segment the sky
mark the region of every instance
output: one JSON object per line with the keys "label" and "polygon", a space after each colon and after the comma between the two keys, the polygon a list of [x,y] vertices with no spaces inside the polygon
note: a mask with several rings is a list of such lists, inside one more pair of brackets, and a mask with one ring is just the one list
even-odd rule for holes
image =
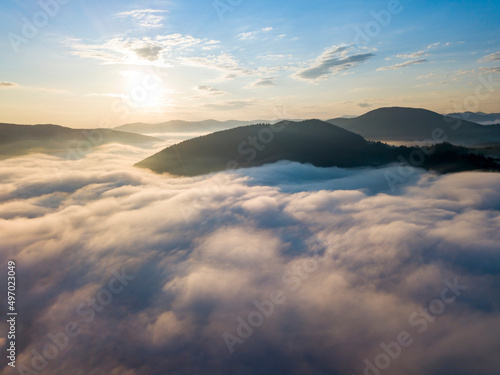
{"label": "sky", "polygon": [[50,123],[82,128],[111,127],[134,122],[162,122],[175,119],[192,120],[214,119],[265,120],[311,118],[328,119],[344,115],[359,115],[376,108],[390,106],[420,107],[443,113],[467,111],[500,112],[498,86],[484,86],[484,82],[498,82],[500,78],[500,4],[497,0],[467,1],[417,1],[405,0],[363,1],[219,0],[117,1],[40,0],[36,1],[4,1],[0,5],[0,122],[31,124]]}

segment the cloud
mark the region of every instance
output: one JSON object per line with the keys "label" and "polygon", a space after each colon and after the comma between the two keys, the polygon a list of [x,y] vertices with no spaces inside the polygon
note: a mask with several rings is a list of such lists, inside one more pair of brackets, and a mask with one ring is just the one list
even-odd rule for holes
{"label": "cloud", "polygon": [[[419,51],[407,54],[399,54],[394,57],[405,59],[417,59],[421,57],[430,56],[429,51],[438,47],[439,46],[443,45],[444,46],[448,46],[452,44],[451,42],[441,43],[442,42],[438,42],[427,46],[426,49]],[[391,60],[390,58],[386,58],[386,60]]]}
{"label": "cloud", "polygon": [[137,48],[133,50],[136,54],[138,56],[143,59],[151,61],[155,61],[159,59],[160,53],[162,51],[162,47],[157,45],[147,45],[149,46],[145,46]]}
{"label": "cloud", "polygon": [[256,32],[244,32],[237,35],[238,39],[243,40],[250,40],[255,38]]}
{"label": "cloud", "polygon": [[255,104],[255,100],[251,99],[247,99],[245,100],[233,100],[216,103],[212,103],[204,104],[203,107],[218,110],[231,110],[244,108],[252,105]]}
{"label": "cloud", "polygon": [[214,96],[227,95],[227,92],[208,86],[204,85],[200,85],[196,87],[196,90],[201,94],[196,96],[190,97],[193,99],[197,99],[209,96]]}
{"label": "cloud", "polygon": [[267,33],[273,30],[273,28],[271,27],[264,27],[259,30],[255,31],[247,32],[243,32],[237,35],[237,37],[238,39],[243,41],[246,40],[250,40],[255,39],[255,38],[258,34]]}
{"label": "cloud", "polygon": [[483,57],[479,62],[485,62],[500,61],[500,52],[496,52],[489,55]]}
{"label": "cloud", "polygon": [[269,53],[265,54],[259,55],[256,57],[262,60],[289,60],[293,59],[293,55],[287,54],[280,54]]}
{"label": "cloud", "polygon": [[480,70],[483,73],[500,73],[500,67],[481,67]]}
{"label": "cloud", "polygon": [[0,88],[11,88],[19,86],[19,85],[13,82],[2,81],[1,83],[0,81]]}
{"label": "cloud", "polygon": [[406,59],[413,59],[429,55],[426,50],[422,50],[424,51],[420,51],[409,54],[402,54],[396,55],[396,57]]}
{"label": "cloud", "polygon": [[[366,359],[373,363],[382,351],[381,344],[391,345],[404,330],[414,339],[382,373],[390,375],[415,373],[430,375],[473,374],[486,375],[499,366],[500,342],[496,328],[500,325],[499,265],[500,175],[492,173],[463,173],[440,176],[417,169],[391,194],[384,175],[398,172],[400,164],[374,169],[321,168],[287,162],[193,178],[175,178],[130,167],[133,163],[160,150],[108,145],[78,161],[66,161],[55,156],[35,155],[0,161],[2,180],[0,188],[0,264],[15,258],[17,265],[17,295],[23,323],[17,338],[17,366],[32,367],[34,352],[50,356],[41,374],[204,374],[363,374]],[[235,335],[240,321],[248,322],[249,316],[254,318],[249,336],[235,345],[231,356],[222,335],[226,332]],[[54,357],[51,337],[59,338],[71,321],[80,329]],[[444,311],[438,314],[445,280],[467,286],[458,296],[446,289]],[[270,316],[258,315],[259,308],[269,313],[271,294],[282,291],[282,303],[272,305]],[[134,279],[117,281],[116,272]],[[4,366],[0,375],[12,373]],[[4,319],[0,324],[3,332],[7,326]]]}
{"label": "cloud", "polygon": [[362,108],[368,108],[373,106],[372,104],[366,103],[359,103],[358,106]]}
{"label": "cloud", "polygon": [[238,77],[252,75],[256,74],[256,71],[242,66],[242,65],[233,55],[225,53],[217,56],[212,55],[207,57],[191,57],[182,59],[182,64],[188,66],[201,67],[218,71],[223,73],[223,77],[220,77],[219,81],[231,80]]}
{"label": "cloud", "polygon": [[194,46],[203,45],[203,41],[188,35],[176,34],[171,34],[167,35],[158,35],[153,38],[149,37],[137,38],[116,37],[103,42],[86,43],[80,40],[68,40],[65,42],[71,49],[73,55],[85,58],[99,60],[109,64],[135,64],[156,63],[164,65],[168,65],[166,54],[175,51],[182,51]]}
{"label": "cloud", "polygon": [[352,54],[354,48],[347,46],[333,46],[322,53],[313,63],[309,68],[303,69],[294,74],[294,78],[302,80],[315,81],[315,80],[328,78],[329,75],[338,73],[338,72],[352,68],[366,61],[375,56],[373,53],[359,54]]}
{"label": "cloud", "polygon": [[442,74],[437,74],[432,72],[426,75],[419,76],[415,79],[420,80],[428,80],[432,79],[434,81],[419,85],[418,87],[429,86],[440,84],[446,84],[452,81],[460,81],[470,77],[471,75],[475,75],[475,70],[457,70],[455,71],[450,71],[446,73]]}
{"label": "cloud", "polygon": [[161,15],[167,12],[164,10],[142,9],[144,10],[137,10],[122,12],[117,14],[118,17],[130,19],[137,23],[140,27],[147,28],[158,28],[163,26],[162,22],[165,16]]}
{"label": "cloud", "polygon": [[198,86],[197,89],[202,92],[208,93],[210,95],[221,95],[225,94],[225,92],[221,90],[216,89],[208,86]]}
{"label": "cloud", "polygon": [[427,50],[428,50],[439,47],[440,46],[450,46],[456,44],[463,44],[466,42],[460,41],[456,42],[439,42],[432,44],[428,46],[427,45]]}
{"label": "cloud", "polygon": [[210,41],[206,41],[204,47],[203,45],[202,50],[212,50],[220,48],[220,46],[221,42],[217,40],[208,40]]}
{"label": "cloud", "polygon": [[383,71],[388,70],[399,69],[418,64],[420,64],[430,62],[426,59],[420,59],[416,60],[413,60],[391,66],[378,68],[377,71]]}
{"label": "cloud", "polygon": [[466,76],[469,76],[475,74],[475,72],[472,68],[471,70],[461,70],[455,71],[450,73],[450,79],[454,81],[460,80]]}
{"label": "cloud", "polygon": [[7,82],[3,81],[5,82],[0,82],[0,89],[4,89],[17,88],[27,91],[42,92],[54,94],[69,94],[70,92],[66,90],[47,87],[25,86],[23,86],[13,82]]}
{"label": "cloud", "polygon": [[256,88],[269,87],[276,86],[276,78],[274,77],[265,77],[260,79],[245,87],[248,88]]}
{"label": "cloud", "polygon": [[425,79],[432,79],[441,78],[442,76],[435,73],[428,73],[430,74],[419,76],[417,78],[418,80]]}

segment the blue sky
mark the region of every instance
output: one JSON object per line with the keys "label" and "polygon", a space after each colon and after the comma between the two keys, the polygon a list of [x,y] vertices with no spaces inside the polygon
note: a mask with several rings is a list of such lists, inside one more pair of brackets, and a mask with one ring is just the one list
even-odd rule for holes
{"label": "blue sky", "polygon": [[486,112],[500,112],[498,88],[478,100],[468,100],[484,79],[500,81],[500,1],[326,1],[196,0],[140,1],[48,0],[43,1],[3,1],[0,6],[0,121],[18,123],[55,123],[76,127],[115,126],[129,122],[159,122],[174,119],[199,120],[209,118],[221,119],[330,118],[343,115],[357,115],[379,107],[396,105],[427,108],[441,113],[473,109]]}

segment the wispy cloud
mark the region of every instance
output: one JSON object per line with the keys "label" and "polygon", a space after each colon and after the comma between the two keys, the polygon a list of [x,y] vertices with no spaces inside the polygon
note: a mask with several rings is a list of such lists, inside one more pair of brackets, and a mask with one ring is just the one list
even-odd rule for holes
{"label": "wispy cloud", "polygon": [[202,50],[212,50],[220,48],[220,46],[221,42],[217,40],[210,40],[204,43],[206,44],[202,47]]}
{"label": "wispy cloud", "polygon": [[353,54],[353,48],[348,46],[332,46],[324,51],[318,58],[316,58],[309,68],[304,69],[294,74],[294,78],[311,81],[327,78],[330,74],[334,74],[344,70],[347,70],[364,62],[375,56],[373,53]]}
{"label": "wispy cloud", "polygon": [[419,59],[417,60],[413,60],[398,64],[390,66],[378,68],[377,71],[383,71],[388,70],[399,69],[407,67],[414,65],[430,62],[426,59]]}
{"label": "wispy cloud", "polygon": [[422,50],[422,51],[415,52],[410,54],[402,54],[396,55],[396,57],[406,59],[413,59],[421,57],[428,56],[429,54],[426,50]]}
{"label": "wispy cloud", "polygon": [[462,44],[465,42],[461,41],[457,41],[459,42],[438,42],[431,44],[427,46],[427,50],[428,50],[439,47],[440,46],[450,46],[454,44]]}
{"label": "wispy cloud", "polygon": [[71,93],[67,90],[53,88],[41,87],[23,87],[24,89],[32,91],[36,91],[49,93],[58,94],[67,94]]}
{"label": "wispy cloud", "polygon": [[254,99],[247,99],[245,100],[235,100],[227,101],[216,103],[212,103],[204,104],[203,107],[218,110],[231,110],[238,109],[250,106],[256,103]]}
{"label": "wispy cloud", "polygon": [[[437,47],[444,46],[449,46],[453,43],[449,42],[444,43],[438,42],[433,44],[428,45],[425,49],[411,53],[403,53],[395,55],[396,58],[407,59],[416,59],[428,56],[430,55],[430,51],[437,48]],[[391,60],[391,58],[386,58],[386,60]]]}
{"label": "wispy cloud", "polygon": [[147,28],[158,28],[163,26],[163,22],[164,18],[163,14],[167,12],[164,10],[142,9],[144,10],[136,10],[118,13],[117,16],[123,18],[130,19],[137,23],[140,27]]}
{"label": "wispy cloud", "polygon": [[11,88],[16,87],[19,85],[13,82],[1,81],[0,84],[0,89],[3,88]]}
{"label": "wispy cloud", "polygon": [[289,60],[293,59],[293,55],[287,54],[281,54],[267,53],[269,54],[258,55],[257,58],[263,60]]}
{"label": "wispy cloud", "polygon": [[443,77],[435,73],[432,72],[426,75],[418,76],[416,79],[420,80],[425,79],[432,79],[439,78]]}
{"label": "wispy cloud", "polygon": [[437,74],[433,72],[425,75],[419,76],[415,79],[420,80],[431,80],[433,81],[423,84],[418,85],[415,87],[422,87],[448,83],[452,81],[457,82],[468,78],[477,73],[473,70],[467,70],[461,69],[459,70],[446,72],[446,73]]}
{"label": "wispy cloud", "polygon": [[10,89],[15,88],[26,91],[39,92],[43,92],[53,94],[70,94],[70,92],[66,90],[59,89],[47,87],[25,86],[18,84],[14,82],[4,81],[0,81],[0,89]]}
{"label": "wispy cloud", "polygon": [[256,33],[257,32],[244,32],[237,35],[238,39],[243,40],[249,40],[254,38]]}
{"label": "wispy cloud", "polygon": [[238,77],[252,75],[256,73],[254,70],[244,67],[233,55],[225,53],[218,56],[198,57],[182,58],[182,64],[189,66],[201,67],[218,71],[223,73],[223,76],[218,79],[218,81],[224,81],[231,80]]}
{"label": "wispy cloud", "polygon": [[496,52],[483,57],[479,62],[485,62],[500,61],[500,51],[498,52]]}
{"label": "wispy cloud", "polygon": [[189,35],[175,34],[159,35],[153,38],[148,37],[138,38],[134,38],[116,37],[103,42],[87,43],[77,40],[70,40],[66,41],[72,50],[72,54],[84,58],[96,59],[111,64],[123,63],[132,64],[140,64],[156,62],[166,65],[163,54],[174,49],[183,50],[198,45],[203,45],[213,41],[207,42]]}
{"label": "wispy cloud", "polygon": [[271,87],[276,85],[276,78],[274,77],[265,77],[260,79],[245,87],[248,88],[258,88]]}
{"label": "wispy cloud", "polygon": [[192,99],[196,99],[209,96],[219,96],[228,94],[225,91],[218,89],[205,85],[200,85],[196,87],[196,90],[201,94],[196,96],[191,97]]}
{"label": "wispy cloud", "polygon": [[461,69],[450,73],[450,79],[454,81],[457,81],[465,77],[475,74],[475,71],[471,69],[472,70],[465,70]]}
{"label": "wispy cloud", "polygon": [[483,73],[500,73],[500,67],[481,67],[480,70]]}
{"label": "wispy cloud", "polygon": [[273,30],[273,27],[266,27],[259,29],[259,30],[247,32],[243,32],[237,35],[237,38],[240,40],[251,40],[255,38],[258,34],[267,33]]}
{"label": "wispy cloud", "polygon": [[366,103],[358,103],[358,106],[362,108],[367,108],[372,107],[372,104]]}

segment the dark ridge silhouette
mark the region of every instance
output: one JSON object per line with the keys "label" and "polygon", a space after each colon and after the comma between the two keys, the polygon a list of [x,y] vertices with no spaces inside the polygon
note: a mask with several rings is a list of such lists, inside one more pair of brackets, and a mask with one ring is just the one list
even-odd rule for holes
{"label": "dark ridge silhouette", "polygon": [[117,130],[131,132],[141,134],[170,133],[204,133],[225,130],[241,126],[266,122],[262,120],[248,121],[229,120],[227,121],[208,120],[200,121],[193,121],[174,120],[166,122],[154,124],[138,123],[124,124],[113,129]]}
{"label": "dark ridge silhouette", "polygon": [[132,145],[154,143],[162,140],[137,134],[117,131],[109,129],[75,129],[64,127],[57,125],[26,125],[6,124],[4,123],[0,125],[0,159],[37,152],[49,154],[56,154],[66,152],[71,149],[85,148],[88,146],[96,147],[103,144],[112,143],[118,143]]}
{"label": "dark ridge silhouette", "polygon": [[[310,164],[320,167],[342,167],[347,168],[367,166],[374,167],[396,162],[402,157],[406,160],[411,160],[412,152],[419,152],[433,157],[425,157],[420,167],[436,170],[442,173],[474,169],[499,170],[493,159],[478,155],[470,156],[466,148],[456,148],[449,144],[441,145],[428,150],[414,147],[394,147],[378,142],[369,142],[362,137],[332,124],[318,120],[309,120],[300,122],[284,121],[274,125],[262,124],[241,127],[215,133],[185,141],[167,148],[135,165],[137,167],[150,169],[155,172],[183,176],[195,176],[229,169],[251,167],[284,160]],[[438,163],[442,152],[445,163]],[[455,160],[451,154],[456,155]]]}
{"label": "dark ridge silhouette", "polygon": [[426,157],[422,165],[426,169],[435,171],[441,173],[451,173],[465,171],[481,170],[484,171],[500,171],[500,165],[496,159],[476,152],[478,150],[472,150],[465,147],[455,146],[447,142],[430,147],[425,147],[421,149],[425,151]]}
{"label": "dark ridge silhouette", "polygon": [[361,135],[369,140],[394,141],[418,141],[433,140],[436,144],[436,134],[440,134],[440,142],[446,141],[456,145],[473,146],[486,146],[500,143],[500,125],[494,125],[486,126],[464,120],[444,116],[434,112],[423,109],[393,107],[391,108],[380,108],[353,119],[339,118],[327,121],[331,123]]}

